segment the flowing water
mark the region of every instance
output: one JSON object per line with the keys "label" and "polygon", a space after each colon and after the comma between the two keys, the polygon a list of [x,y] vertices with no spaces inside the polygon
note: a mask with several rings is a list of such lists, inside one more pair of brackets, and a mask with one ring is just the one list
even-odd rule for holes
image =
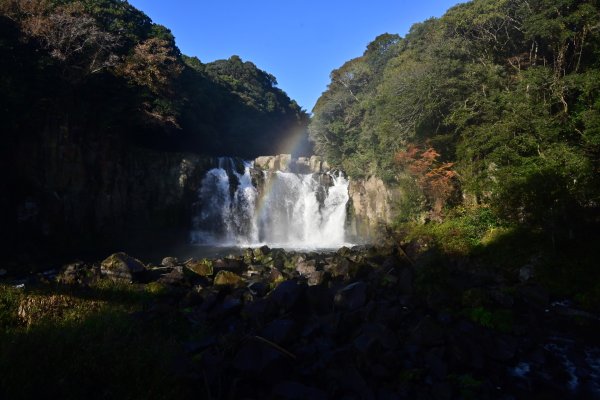
{"label": "flowing water", "polygon": [[[272,247],[297,248],[335,248],[345,245],[346,205],[348,201],[348,180],[340,173],[299,174],[279,171],[274,172],[254,171],[252,162],[244,162],[242,173],[237,170],[234,160],[230,158],[220,158],[217,166],[207,172],[202,181],[199,192],[199,210],[193,222],[192,243],[208,245],[233,246],[250,246],[266,244]],[[256,179],[257,174],[262,179]]]}

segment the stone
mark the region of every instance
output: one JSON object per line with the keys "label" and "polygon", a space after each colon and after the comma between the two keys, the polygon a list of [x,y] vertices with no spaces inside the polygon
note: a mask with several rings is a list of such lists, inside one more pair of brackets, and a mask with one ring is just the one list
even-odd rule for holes
{"label": "stone", "polygon": [[243,278],[231,271],[221,270],[215,276],[213,284],[216,286],[243,286]]}
{"label": "stone", "polygon": [[284,311],[288,311],[297,305],[305,290],[306,286],[298,283],[294,280],[289,280],[281,283],[270,293],[269,298],[274,304]]}
{"label": "stone", "polygon": [[211,276],[214,274],[214,270],[212,261],[204,259],[205,260],[191,260],[186,263],[185,267],[191,271],[201,276]]}
{"label": "stone", "polygon": [[324,271],[314,271],[307,276],[307,284],[310,286],[314,286],[323,284],[325,280],[326,275]]}
{"label": "stone", "polygon": [[414,341],[424,346],[430,346],[439,345],[444,342],[444,333],[443,329],[431,316],[427,315],[419,322],[412,332],[412,337]]}
{"label": "stone", "polygon": [[306,277],[311,275],[312,273],[316,272],[316,260],[304,260],[303,258],[299,258],[297,262],[296,269],[297,272],[301,275]]}
{"label": "stone", "polygon": [[270,248],[266,245],[265,245],[258,248],[253,249],[253,254],[255,258],[260,259],[267,255],[271,252]]}
{"label": "stone", "polygon": [[337,292],[334,298],[334,302],[336,306],[341,309],[351,311],[363,306],[365,304],[367,295],[367,285],[363,282],[355,282],[343,288]]}
{"label": "stone", "polygon": [[7,270],[3,269],[0,269],[0,277],[7,275]]}
{"label": "stone", "polygon": [[524,283],[530,281],[535,275],[535,268],[532,264],[529,264],[525,265],[519,269],[519,278],[520,282]]}
{"label": "stone", "polygon": [[309,286],[306,291],[307,304],[310,308],[311,312],[318,315],[322,315],[333,312],[334,305],[333,301],[334,295],[330,289],[324,285],[318,285],[316,286]]}
{"label": "stone", "polygon": [[242,271],[246,270],[246,265],[240,257],[240,259],[236,258],[230,258],[226,258],[213,260],[212,265],[215,270],[223,270],[232,271],[238,273],[242,272]]}
{"label": "stone", "polygon": [[113,254],[102,261],[100,269],[101,274],[113,280],[119,281],[130,282],[137,281],[146,269],[142,262],[130,256],[123,252]]}
{"label": "stone", "polygon": [[87,268],[86,264],[80,261],[77,261],[63,266],[57,278],[57,282],[64,284],[69,284],[82,283],[85,279],[92,271],[88,268]]}
{"label": "stone", "polygon": [[284,344],[291,339],[294,335],[296,329],[296,325],[294,321],[290,319],[278,319],[271,322],[261,331],[260,336],[264,337],[264,338],[280,345]]}
{"label": "stone", "polygon": [[286,356],[274,347],[260,340],[248,340],[243,344],[234,357],[232,362],[232,366],[239,371],[255,375],[259,375],[275,369],[285,362]]}
{"label": "stone", "polygon": [[158,282],[163,284],[176,286],[183,285],[189,285],[189,282],[184,272],[184,267],[180,266],[176,266],[169,272],[163,275],[159,278]]}
{"label": "stone", "polygon": [[177,266],[179,263],[178,259],[175,257],[166,257],[161,261],[161,265],[165,267],[169,267],[173,268]]}
{"label": "stone", "polygon": [[317,400],[326,400],[329,398],[326,393],[321,390],[311,387],[306,386],[300,383],[293,381],[283,381],[274,386],[272,392],[273,398],[289,400],[302,400],[306,399]]}
{"label": "stone", "polygon": [[260,297],[264,297],[268,292],[269,290],[269,286],[267,283],[260,281],[254,281],[256,282],[251,282],[248,286],[248,290],[250,291],[252,295]]}

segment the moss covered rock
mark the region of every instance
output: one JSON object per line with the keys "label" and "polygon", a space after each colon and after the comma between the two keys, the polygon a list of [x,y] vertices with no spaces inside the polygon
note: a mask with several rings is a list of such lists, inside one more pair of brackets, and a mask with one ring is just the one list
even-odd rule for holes
{"label": "moss covered rock", "polygon": [[144,273],[146,269],[143,263],[139,260],[130,256],[123,252],[115,253],[102,261],[100,271],[102,275],[114,280],[119,281],[132,282],[137,280]]}
{"label": "moss covered rock", "polygon": [[202,260],[191,260],[185,264],[186,268],[200,276],[213,276],[214,272],[213,262],[210,260],[204,259]]}
{"label": "moss covered rock", "polygon": [[214,285],[219,286],[239,286],[243,285],[243,279],[238,275],[230,271],[220,270],[216,275],[214,279]]}

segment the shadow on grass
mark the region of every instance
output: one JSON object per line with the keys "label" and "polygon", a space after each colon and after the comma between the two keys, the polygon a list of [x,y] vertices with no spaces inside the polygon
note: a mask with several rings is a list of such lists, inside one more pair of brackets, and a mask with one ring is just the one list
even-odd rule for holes
{"label": "shadow on grass", "polygon": [[142,311],[157,295],[130,288],[124,289],[117,286],[82,289],[61,286],[25,291],[0,285],[0,329],[0,398],[13,399],[39,398],[86,399],[181,399],[190,398],[200,388],[186,375],[187,368],[183,344],[194,332],[176,309],[171,313],[155,313]]}

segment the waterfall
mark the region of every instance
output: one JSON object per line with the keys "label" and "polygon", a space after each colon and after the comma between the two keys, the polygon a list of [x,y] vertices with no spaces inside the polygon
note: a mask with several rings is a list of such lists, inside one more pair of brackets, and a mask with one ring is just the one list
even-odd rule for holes
{"label": "waterfall", "polygon": [[[220,158],[217,167],[208,171],[202,180],[199,192],[199,210],[193,222],[192,242],[197,244],[250,246],[264,243],[274,247],[299,248],[330,248],[342,246],[345,242],[346,205],[348,198],[348,180],[340,173],[299,174],[279,171],[271,172],[253,170],[253,162],[245,162],[243,172],[237,172],[233,158]],[[257,185],[252,178],[253,174],[261,175],[261,183]]]}

